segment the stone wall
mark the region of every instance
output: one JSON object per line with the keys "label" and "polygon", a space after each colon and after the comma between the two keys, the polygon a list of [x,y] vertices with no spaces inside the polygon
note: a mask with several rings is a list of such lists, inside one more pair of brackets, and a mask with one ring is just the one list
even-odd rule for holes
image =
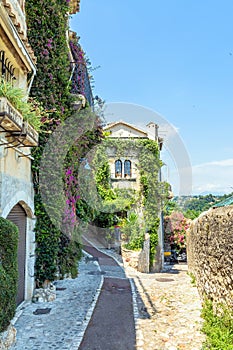
{"label": "stone wall", "polygon": [[149,269],[150,259],[149,261],[150,253],[150,238],[149,240],[148,236],[144,242],[143,249],[136,251],[129,250],[123,247],[122,247],[121,251],[122,253],[122,257],[125,265],[128,265],[132,267],[140,272],[147,273],[149,273]]}
{"label": "stone wall", "polygon": [[200,215],[192,224],[188,232],[187,245],[188,261],[189,271],[193,273],[196,278],[197,287],[202,298],[205,295],[215,303],[225,303],[232,308],[233,306],[233,275],[232,271],[233,251],[233,206],[229,206],[212,209]]}

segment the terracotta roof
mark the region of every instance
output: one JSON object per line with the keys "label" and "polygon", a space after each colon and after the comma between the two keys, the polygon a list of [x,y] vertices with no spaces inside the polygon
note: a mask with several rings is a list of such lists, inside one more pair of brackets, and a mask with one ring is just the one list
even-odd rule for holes
{"label": "terracotta roof", "polygon": [[74,14],[80,11],[80,0],[70,0],[70,14]]}
{"label": "terracotta roof", "polygon": [[15,15],[10,2],[9,0],[2,0],[3,5],[7,12],[18,33],[20,38],[24,44],[34,64],[36,63],[36,58],[34,54],[34,52],[31,46],[28,41],[27,35],[25,31],[21,26],[20,22],[17,20],[16,15]]}

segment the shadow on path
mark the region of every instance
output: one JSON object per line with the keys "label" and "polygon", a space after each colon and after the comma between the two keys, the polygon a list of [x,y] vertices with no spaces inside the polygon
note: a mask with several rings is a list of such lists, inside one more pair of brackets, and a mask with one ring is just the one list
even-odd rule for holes
{"label": "shadow on path", "polygon": [[136,350],[136,338],[131,287],[129,279],[125,278],[122,278],[122,270],[114,259],[101,252],[89,245],[84,245],[83,249],[93,256],[94,258],[98,258],[99,264],[102,271],[108,266],[119,267],[119,278],[115,277],[108,277],[104,276],[104,280],[98,301],[79,348],[79,350]]}

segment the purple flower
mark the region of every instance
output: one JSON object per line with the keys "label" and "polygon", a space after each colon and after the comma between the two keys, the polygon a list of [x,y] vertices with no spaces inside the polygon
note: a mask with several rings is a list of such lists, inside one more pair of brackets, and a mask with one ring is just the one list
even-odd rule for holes
{"label": "purple flower", "polygon": [[42,52],[42,55],[47,56],[49,55],[49,51],[46,49],[45,48]]}

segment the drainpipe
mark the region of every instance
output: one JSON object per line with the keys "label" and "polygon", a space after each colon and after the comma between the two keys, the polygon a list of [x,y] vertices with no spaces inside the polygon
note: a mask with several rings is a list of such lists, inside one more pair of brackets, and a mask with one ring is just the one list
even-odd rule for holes
{"label": "drainpipe", "polygon": [[[159,252],[158,252],[160,255],[159,263],[160,261],[160,267],[159,265],[160,272],[163,271],[164,267],[164,232],[163,221],[164,217],[163,210],[163,203],[161,200],[160,222],[158,239],[159,243]],[[159,182],[162,182],[162,176],[161,167],[159,170]]]}
{"label": "drainpipe", "polygon": [[32,84],[34,80],[36,74],[36,70],[34,69],[33,69],[32,77],[30,79],[29,86],[28,84],[27,91],[27,96],[28,98],[32,85]]}

